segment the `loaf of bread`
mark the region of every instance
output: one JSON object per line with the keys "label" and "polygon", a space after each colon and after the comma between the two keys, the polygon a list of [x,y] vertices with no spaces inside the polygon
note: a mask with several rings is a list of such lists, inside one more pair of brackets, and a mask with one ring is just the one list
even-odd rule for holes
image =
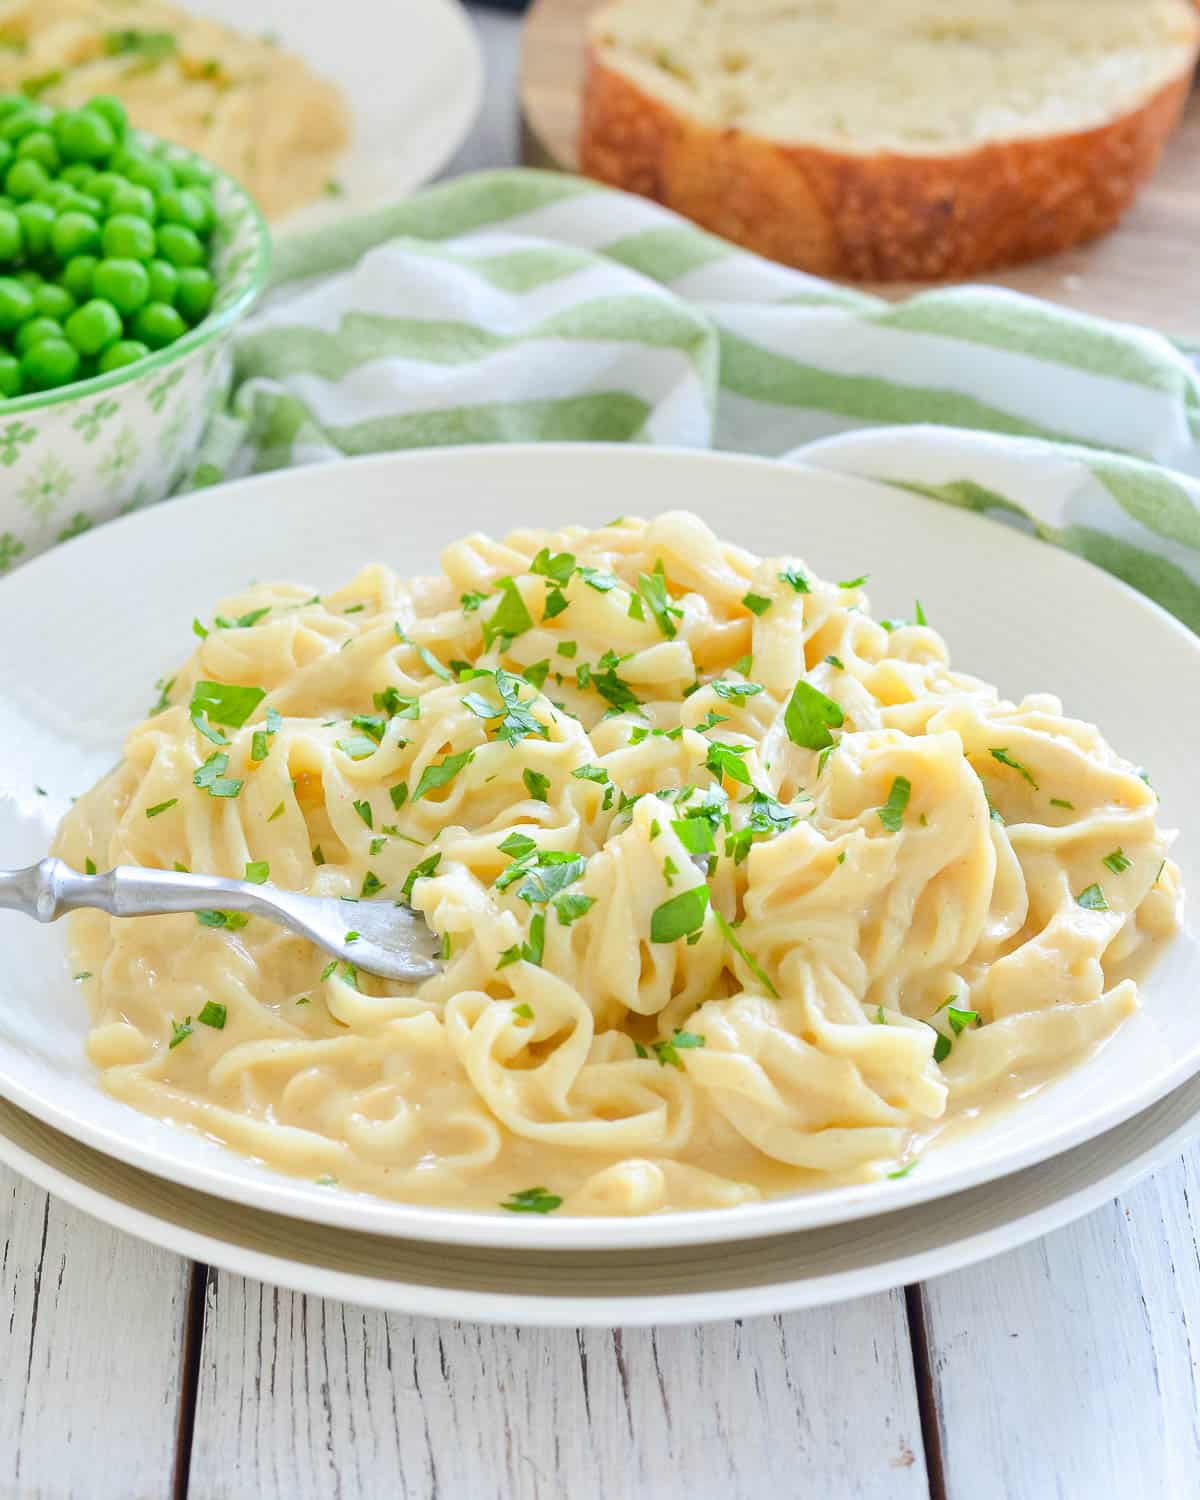
{"label": "loaf of bread", "polygon": [[584,173],[658,200],[716,233],[782,262],[827,275],[874,281],[962,276],[1064,249],[1112,228],[1153,169],[1182,108],[1200,44],[1200,18],[1189,0],[816,0],[612,0],[591,17],[580,153]]}

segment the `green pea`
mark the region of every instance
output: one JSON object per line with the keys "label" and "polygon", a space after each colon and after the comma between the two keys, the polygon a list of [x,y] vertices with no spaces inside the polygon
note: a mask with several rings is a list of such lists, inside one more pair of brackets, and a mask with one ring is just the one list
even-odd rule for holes
{"label": "green pea", "polygon": [[105,256],[116,258],[127,258],[148,261],[155,255],[156,243],[154,227],[144,219],[130,214],[116,214],[109,218],[104,226],[101,242]]}
{"label": "green pea", "polygon": [[159,259],[150,260],[148,269],[150,278],[149,295],[152,301],[173,304],[178,292],[180,273],[169,262]]}
{"label": "green pea", "polygon": [[197,187],[209,187],[214,180],[215,172],[209,165],[197,159],[188,158],[175,162],[173,168],[176,181],[180,186]]}
{"label": "green pea", "polygon": [[36,195],[36,201],[45,203],[56,209],[69,206],[71,201],[76,195],[76,191],[67,183],[57,180],[45,184]]}
{"label": "green pea", "polygon": [[105,169],[94,174],[87,184],[87,191],[103,203],[107,205],[111,194],[115,189],[126,184],[128,180],[112,170]]}
{"label": "green pea", "polygon": [[117,141],[113,128],[102,114],[92,111],[60,111],[54,119],[53,130],[62,156],[68,161],[81,161],[88,162],[106,159],[116,149]]}
{"label": "green pea", "polygon": [[76,255],[69,260],[58,277],[59,281],[80,303],[91,297],[94,273],[100,261],[93,255]]}
{"label": "green pea", "polygon": [[68,209],[60,214],[51,229],[50,241],[52,250],[59,260],[65,262],[77,254],[92,254],[100,245],[100,226],[93,215],[77,210]]}
{"label": "green pea", "polygon": [[49,389],[67,384],[75,379],[80,367],[80,355],[72,345],[62,338],[48,338],[33,345],[24,352],[21,362],[21,370],[25,382],[34,389]]}
{"label": "green pea", "polygon": [[0,137],[15,143],[28,134],[44,128],[46,121],[31,108],[12,113],[0,122]]}
{"label": "green pea", "polygon": [[136,340],[122,340],[110,346],[100,357],[98,368],[102,373],[129,365],[149,355],[150,349],[146,344]]}
{"label": "green pea", "polygon": [[161,221],[182,225],[199,235],[208,227],[208,217],[203,199],[195,189],[181,188],[160,195],[158,199],[158,214]]}
{"label": "green pea", "polygon": [[0,170],[6,170],[14,156],[14,148],[10,142],[0,137]]}
{"label": "green pea", "polygon": [[105,119],[118,142],[123,141],[127,132],[128,122],[126,110],[120,99],[112,95],[95,95],[83,106],[86,111],[99,114]]}
{"label": "green pea", "polygon": [[45,339],[62,339],[64,335],[62,325],[55,319],[47,317],[32,317],[21,324],[14,341],[17,349],[22,353]]}
{"label": "green pea", "polygon": [[0,213],[0,260],[7,261],[15,260],[20,255],[23,244],[23,237],[20,222],[14,210],[2,209]]}
{"label": "green pea", "polygon": [[115,306],[109,301],[95,297],[78,308],[67,318],[64,328],[68,339],[83,355],[96,355],[120,339],[123,331],[122,319]]}
{"label": "green pea", "polygon": [[204,247],[194,231],[180,224],[168,223],[159,226],[156,231],[156,244],[159,255],[179,268],[201,266],[206,258]]}
{"label": "green pea", "polygon": [[50,205],[39,201],[21,203],[14,211],[20,226],[26,253],[33,257],[43,257],[49,246],[51,229],[56,217],[54,210]]}
{"label": "green pea", "polygon": [[63,201],[62,207],[74,209],[90,214],[98,221],[104,214],[104,206],[100,199],[76,189],[72,189],[70,198]]}
{"label": "green pea", "polygon": [[174,185],[174,178],[170,168],[165,162],[149,156],[143,156],[140,160],[136,161],[127,168],[120,168],[131,182],[150,189],[155,195],[169,191]]}
{"label": "green pea", "polygon": [[123,316],[130,316],[150,299],[150,276],[143,262],[131,259],[108,258],[100,261],[93,276],[93,291],[95,295],[112,303]]}
{"label": "green pea", "polygon": [[[5,174],[5,189],[9,196],[19,201],[35,198],[43,189],[49,185],[50,179],[46,169],[36,160],[25,158],[14,161]],[[64,185],[67,192],[71,190]]]}
{"label": "green pea", "polygon": [[0,331],[12,331],[28,319],[34,315],[34,302],[32,293],[21,281],[11,277],[0,277]]}
{"label": "green pea", "polygon": [[196,325],[208,314],[214,298],[215,286],[211,274],[203,268],[195,267],[180,271],[176,305],[189,324]]}
{"label": "green pea", "polygon": [[44,282],[33,290],[35,314],[54,318],[62,323],[76,308],[76,300],[67,289],[53,282]]}
{"label": "green pea", "polygon": [[7,119],[10,115],[27,110],[30,102],[27,97],[17,94],[0,95],[0,121]]}
{"label": "green pea", "polygon": [[24,386],[19,359],[10,353],[4,352],[0,354],[0,396],[11,398],[21,394]]}
{"label": "green pea", "polygon": [[162,348],[178,339],[186,330],[186,326],[179,312],[169,304],[151,301],[134,316],[133,330],[137,337],[152,349]]}
{"label": "green pea", "polygon": [[27,133],[18,143],[16,153],[18,159],[32,159],[37,161],[51,173],[56,172],[61,164],[58,148],[54,137],[49,131],[40,129]]}
{"label": "green pea", "polygon": [[35,269],[26,267],[15,273],[15,279],[32,293],[36,293],[38,287],[44,283],[44,277]]}
{"label": "green pea", "polygon": [[122,178],[117,186],[112,189],[108,198],[108,212],[110,216],[121,214],[137,216],[153,223],[157,216],[157,204],[153,191]]}
{"label": "green pea", "polygon": [[82,191],[91,191],[90,185],[99,174],[95,168],[86,162],[77,162],[63,168],[58,174],[61,180]]}

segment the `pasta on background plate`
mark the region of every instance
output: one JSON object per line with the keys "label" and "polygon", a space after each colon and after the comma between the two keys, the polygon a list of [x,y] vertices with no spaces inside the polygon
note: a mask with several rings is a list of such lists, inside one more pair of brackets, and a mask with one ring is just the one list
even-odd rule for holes
{"label": "pasta on background plate", "polygon": [[262,880],[348,900],[376,899],[411,903],[443,939],[444,971],[422,984],[393,984],[328,960],[304,940],[263,921],[219,912],[121,921],[90,911],[71,919],[92,1020],[88,1049],[108,1091],[140,1109],[196,1128],[285,1172],[412,1202],[539,1213],[629,1214],[737,1204],[760,1196],[904,1172],[943,1124],[1043,1081],[1111,1034],[1139,1003],[1131,965],[1175,926],[1179,882],[1146,780],[1048,694],[1005,703],[988,684],[950,669],[945,643],[924,621],[873,621],[860,579],[822,582],[796,557],[759,559],[680,512],[598,528],[469,537],[446,548],[439,577],[407,579],[373,565],[332,595],[290,584],[253,587],[195,626],[198,647],[129,738],[122,766],[75,805],[61,828],[57,851],[79,869],[128,863]]}

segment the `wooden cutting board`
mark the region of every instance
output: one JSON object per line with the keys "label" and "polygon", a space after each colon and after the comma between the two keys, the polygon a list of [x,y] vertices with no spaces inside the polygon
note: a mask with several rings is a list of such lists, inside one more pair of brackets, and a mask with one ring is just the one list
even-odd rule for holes
{"label": "wooden cutting board", "polygon": [[[1159,171],[1117,230],[1096,242],[1048,259],[996,273],[984,279],[1094,314],[1143,323],[1200,345],[1200,89],[1194,89],[1182,126],[1169,144]],[[577,170],[576,140],[578,129],[586,17],[599,0],[535,0],[524,24],[520,76],[523,157],[527,164]],[[921,288],[919,283],[896,283],[866,288],[894,299]]]}

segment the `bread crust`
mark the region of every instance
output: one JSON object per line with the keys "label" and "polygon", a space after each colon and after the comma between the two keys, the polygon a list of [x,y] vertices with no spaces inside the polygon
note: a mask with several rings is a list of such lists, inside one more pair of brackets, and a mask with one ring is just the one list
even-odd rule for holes
{"label": "bread crust", "polygon": [[1194,62],[1135,109],[1091,130],[990,144],[943,156],[841,153],[821,147],[778,143],[738,128],[717,128],[686,117],[640,88],[590,47],[587,60],[580,141],[580,170],[603,182],[653,198],[711,231],[770,258],[821,275],[871,281],[917,280],[970,275],[1061,251],[1104,233],[1116,224],[1154,168],[1184,106]]}

